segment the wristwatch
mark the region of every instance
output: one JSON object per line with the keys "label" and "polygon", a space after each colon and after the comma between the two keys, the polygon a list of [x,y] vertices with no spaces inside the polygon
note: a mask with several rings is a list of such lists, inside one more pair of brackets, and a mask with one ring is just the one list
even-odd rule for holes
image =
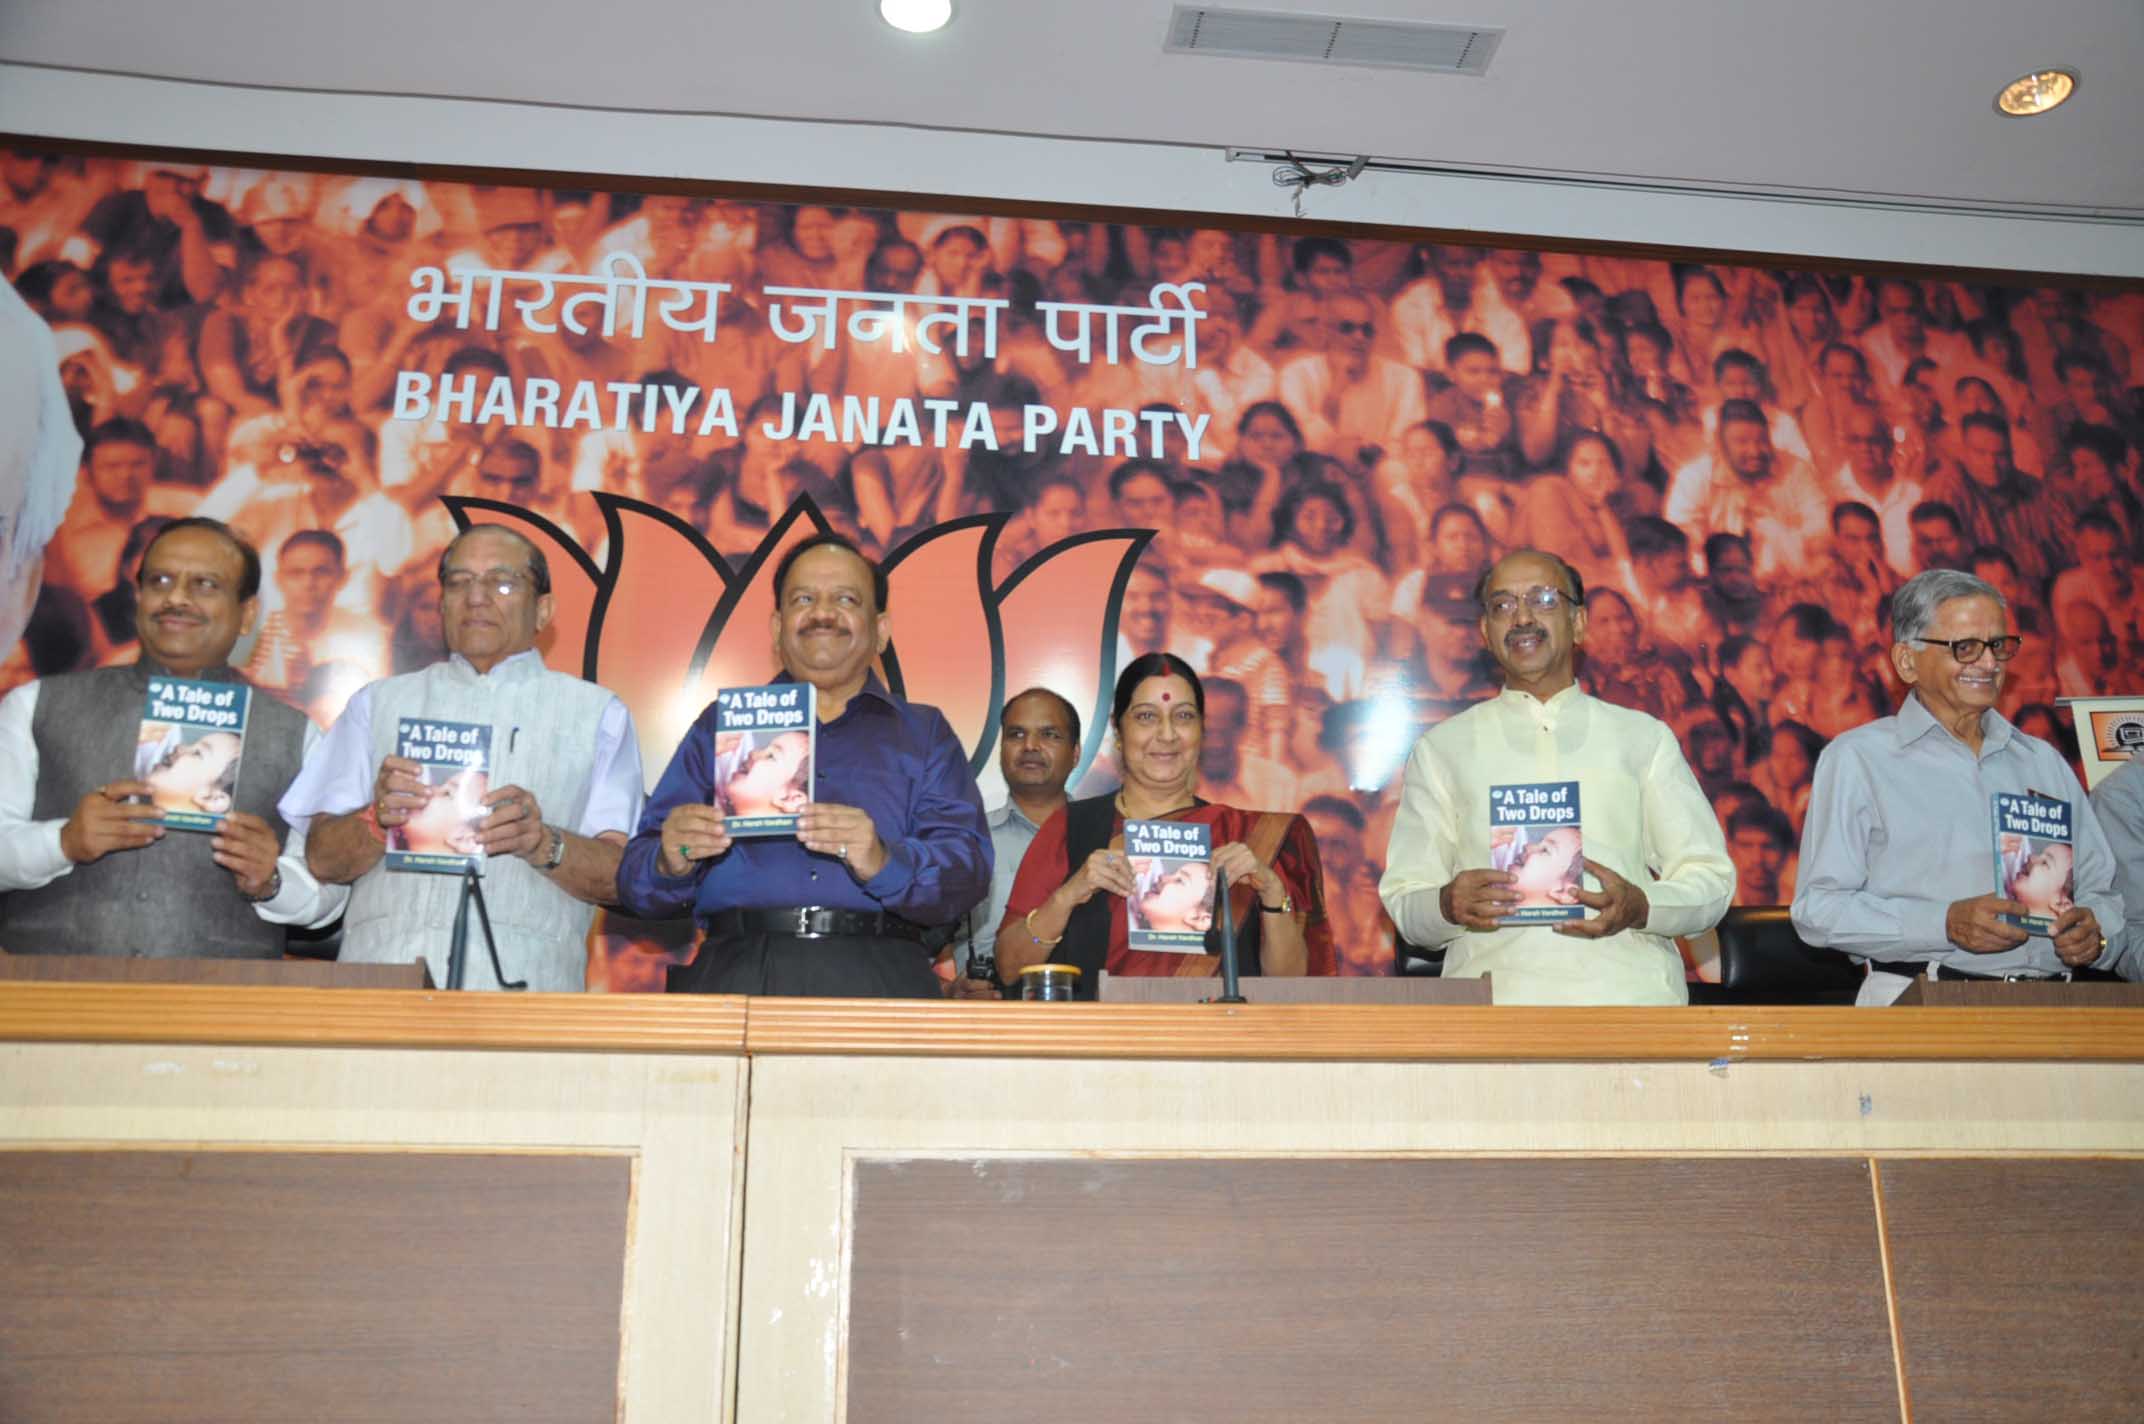
{"label": "wristwatch", "polygon": [[1295,908],[1292,898],[1284,885],[1282,903],[1277,906],[1266,906],[1261,899],[1260,908],[1265,914],[1286,914],[1293,913]]}
{"label": "wristwatch", "polygon": [[550,852],[540,868],[547,873],[556,871],[562,863],[566,849],[565,833],[554,825],[547,828],[551,837]]}
{"label": "wristwatch", "polygon": [[280,892],[283,883],[279,865],[273,872],[262,893],[245,897],[252,903],[259,904],[273,900]]}

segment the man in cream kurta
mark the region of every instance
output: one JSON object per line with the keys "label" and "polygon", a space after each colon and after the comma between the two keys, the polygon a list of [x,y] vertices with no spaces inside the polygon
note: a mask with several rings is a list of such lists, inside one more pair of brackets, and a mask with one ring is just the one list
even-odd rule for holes
{"label": "man in cream kurta", "polygon": [[[1481,579],[1482,636],[1505,673],[1505,690],[1424,733],[1410,755],[1379,894],[1401,934],[1414,945],[1446,949],[1445,976],[1491,976],[1495,1002],[1546,1004],[1682,1004],[1689,997],[1673,936],[1698,934],[1717,924],[1733,898],[1734,875],[1721,830],[1669,727],[1650,716],[1592,698],[1575,684],[1574,657],[1586,630],[1580,575],[1555,556],[1525,549],[1503,558]],[[1516,874],[1491,867],[1491,787],[1556,782],[1578,783],[1584,875],[1574,899],[1588,914],[1556,924],[1498,925],[1521,900]]]}

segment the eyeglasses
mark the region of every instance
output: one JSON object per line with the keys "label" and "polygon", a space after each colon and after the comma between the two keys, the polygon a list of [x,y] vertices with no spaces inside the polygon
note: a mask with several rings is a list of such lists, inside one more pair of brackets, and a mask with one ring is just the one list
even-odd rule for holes
{"label": "eyeglasses", "polygon": [[1991,651],[1997,662],[2007,662],[2017,654],[2022,644],[2022,638],[2014,634],[1993,639],[1968,638],[1953,640],[1944,640],[1922,637],[1912,640],[1920,643],[1946,648],[1960,665],[1969,665],[1978,661],[1984,651]]}
{"label": "eyeglasses", "polygon": [[1492,594],[1483,602],[1489,617],[1501,619],[1510,618],[1517,613],[1522,603],[1539,613],[1550,613],[1571,601],[1563,591],[1552,587],[1538,586],[1526,591],[1523,595],[1504,592]]}
{"label": "eyeglasses", "polygon": [[532,581],[528,574],[501,568],[486,571],[480,574],[466,569],[448,572],[440,581],[444,597],[452,599],[465,599],[479,587],[503,600],[509,599],[531,585]]}
{"label": "eyeglasses", "polygon": [[198,601],[213,601],[224,596],[230,585],[219,577],[202,574],[183,576],[167,572],[145,572],[140,575],[140,588],[142,592],[164,597],[183,587],[186,593]]}

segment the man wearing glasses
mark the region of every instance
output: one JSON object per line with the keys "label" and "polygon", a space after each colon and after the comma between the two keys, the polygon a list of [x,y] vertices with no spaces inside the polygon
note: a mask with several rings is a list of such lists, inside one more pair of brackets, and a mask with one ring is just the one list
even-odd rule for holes
{"label": "man wearing glasses", "polygon": [[1397,451],[1403,434],[1430,414],[1419,371],[1374,353],[1377,325],[1376,308],[1366,295],[1348,289],[1329,296],[1321,303],[1324,350],[1296,358],[1281,369],[1278,379],[1279,396],[1301,424],[1308,448],[1347,462],[1374,465],[1378,457],[1365,457],[1365,451]]}
{"label": "man wearing glasses", "polygon": [[711,704],[690,727],[655,788],[617,876],[622,905],[645,919],[693,916],[705,933],[692,964],[669,971],[669,992],[855,997],[938,998],[944,990],[932,966],[927,927],[951,925],[989,895],[994,847],[968,757],[941,711],[892,693],[874,668],[892,638],[886,574],[842,534],[821,531],[793,544],[774,568],[770,642],[783,681],[811,684],[818,716],[811,801],[799,814],[793,839],[781,836],[734,838],[715,797],[717,708]]}
{"label": "man wearing glasses", "polygon": [[250,698],[240,764],[229,811],[213,833],[165,832],[145,781],[132,779],[149,679],[156,674],[226,684],[246,681],[228,664],[233,647],[257,618],[261,563],[253,548],[218,521],[193,517],[168,524],[144,550],[137,579],[140,658],[132,664],[50,677],[25,685],[0,702],[0,944],[8,952],[193,957],[280,958],[285,925],[324,925],[342,910],[345,891],[320,885],[304,866],[302,839],[285,826],[276,805],[319,736],[301,714],[263,694]]}
{"label": "man wearing glasses", "polygon": [[[1522,549],[1493,564],[1476,585],[1481,637],[1503,672],[1503,692],[1431,728],[1410,753],[1379,894],[1405,940],[1426,948],[1444,947],[1446,976],[1491,976],[1495,1002],[1547,1004],[1678,1004],[1688,1002],[1683,967],[1672,938],[1712,929],[1733,899],[1734,872],[1720,828],[1669,727],[1648,715],[1593,698],[1575,683],[1575,656],[1587,633],[1581,576],[1557,555]],[[1491,798],[1501,788],[1573,787],[1584,873],[1569,900],[1581,916],[1555,922],[1503,923],[1523,899],[1518,868],[1494,868]]]}
{"label": "man wearing glasses", "polygon": [[[2022,733],[1997,711],[2007,665],[2023,641],[2010,632],[2008,607],[1994,586],[1965,572],[1934,568],[1908,581],[1892,599],[1892,665],[1912,690],[1898,713],[1863,725],[1832,740],[1819,759],[1803,832],[1792,920],[1802,939],[1861,957],[1871,971],[1858,1002],[1889,1005],[1920,973],[1932,978],[2067,978],[2075,969],[2102,964],[2109,940],[2121,943],[2122,903],[2112,890],[2113,860],[2098,820],[2062,755],[2045,742]],[[1996,886],[1993,794],[2032,794],[2069,803],[2074,881],[2071,907],[2054,919],[2052,935],[2032,936],[2005,918],[2025,912]]]}
{"label": "man wearing glasses", "polygon": [[[488,812],[478,828],[485,904],[505,979],[542,992],[585,988],[586,942],[595,904],[613,902],[620,854],[640,811],[644,788],[637,736],[624,703],[603,687],[547,669],[534,644],[554,614],[547,564],[540,550],[513,530],[478,524],[459,534],[440,557],[441,615],[450,658],[418,671],[374,682],[355,695],[281,802],[283,818],[306,831],[306,859],[321,880],[352,886],[341,957],[346,962],[395,962],[423,956],[442,985],[462,889],[458,876],[389,872],[383,863],[389,831],[404,825],[431,800],[417,763],[394,754],[398,724],[405,719],[473,723],[490,729]],[[467,955],[467,988],[501,987],[488,954]]]}

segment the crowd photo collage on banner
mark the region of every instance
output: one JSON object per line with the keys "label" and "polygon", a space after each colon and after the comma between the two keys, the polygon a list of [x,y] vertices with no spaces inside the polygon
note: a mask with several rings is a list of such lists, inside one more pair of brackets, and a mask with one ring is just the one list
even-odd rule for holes
{"label": "crowd photo collage on banner", "polygon": [[[1315,834],[1343,974],[1394,973],[1394,937],[1376,895],[1406,754],[1421,731],[1498,689],[1479,636],[1476,576],[1501,551],[1532,545],[1564,555],[1588,587],[1581,684],[1673,727],[1724,828],[1745,906],[1787,903],[1817,755],[1831,737],[1893,710],[1903,693],[1887,656],[1887,598],[1923,568],[1966,568],[2004,591],[2022,637],[1999,710],[2076,757],[2066,697],[2131,692],[2144,655],[2144,288],[1759,264],[1354,236],[840,204],[221,166],[0,148],[0,268],[50,329],[85,454],[71,490],[0,489],[0,533],[40,499],[66,507],[33,587],[0,686],[135,657],[133,563],[162,521],[198,513],[229,521],[262,551],[262,619],[233,658],[253,682],[327,726],[359,686],[444,657],[435,561],[460,522],[511,522],[550,553],[560,610],[541,647],[550,666],[601,681],[630,705],[652,774],[717,688],[768,681],[767,582],[781,549],[821,527],[843,532],[890,570],[893,686],[945,710],[995,802],[999,703],[1035,683],[1068,695],[1089,727],[1074,790],[1091,794],[1113,780],[1103,709],[1116,668],[1150,649],[1180,654],[1206,679],[1200,795],[1230,805],[1304,813]],[[653,989],[686,945],[677,930],[610,918],[593,933],[590,988]]]}

